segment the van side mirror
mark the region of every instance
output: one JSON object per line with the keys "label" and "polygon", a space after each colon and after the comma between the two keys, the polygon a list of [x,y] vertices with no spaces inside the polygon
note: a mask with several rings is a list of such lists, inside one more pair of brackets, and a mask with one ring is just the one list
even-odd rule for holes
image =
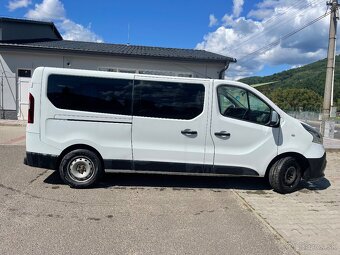
{"label": "van side mirror", "polygon": [[275,111],[273,110],[271,113],[269,125],[271,127],[279,127],[280,123],[280,118],[279,114]]}

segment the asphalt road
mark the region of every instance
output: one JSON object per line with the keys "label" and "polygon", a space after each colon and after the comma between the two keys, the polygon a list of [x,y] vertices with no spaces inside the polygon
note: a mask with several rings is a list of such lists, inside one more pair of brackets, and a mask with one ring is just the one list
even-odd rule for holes
{"label": "asphalt road", "polygon": [[24,146],[10,145],[0,145],[0,254],[169,254],[294,254],[290,247],[279,237],[268,229],[233,191],[233,189],[260,190],[269,188],[261,179],[237,178],[219,178],[148,175],[110,174],[95,188],[84,190],[72,189],[62,183],[56,172],[28,167],[22,164],[25,150]]}

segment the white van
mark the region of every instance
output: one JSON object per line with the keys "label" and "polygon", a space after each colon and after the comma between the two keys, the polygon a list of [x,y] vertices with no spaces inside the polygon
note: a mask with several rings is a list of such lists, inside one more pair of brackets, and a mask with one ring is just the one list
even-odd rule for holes
{"label": "white van", "polygon": [[289,116],[257,90],[245,84],[233,81],[159,76],[39,67],[34,72],[29,97],[30,106],[26,136],[26,154],[25,163],[30,166],[54,169],[59,169],[60,175],[64,182],[73,187],[80,188],[92,186],[107,170],[132,172],[246,176],[267,177],[273,189],[281,193],[294,192],[302,178],[308,180],[316,179],[324,176],[326,157],[321,135],[311,127]]}

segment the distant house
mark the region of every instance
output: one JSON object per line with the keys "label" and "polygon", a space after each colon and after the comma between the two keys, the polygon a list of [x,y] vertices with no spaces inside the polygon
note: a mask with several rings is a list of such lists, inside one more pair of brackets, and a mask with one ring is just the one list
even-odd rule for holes
{"label": "distant house", "polygon": [[36,67],[44,66],[122,72],[191,77],[205,77],[223,79],[225,71],[231,62],[236,62],[236,59],[201,50],[137,46],[117,44],[71,41],[64,40],[53,23],[37,21],[6,18],[0,18],[0,118],[17,119],[25,119],[27,108],[28,89],[30,85],[31,75]]}

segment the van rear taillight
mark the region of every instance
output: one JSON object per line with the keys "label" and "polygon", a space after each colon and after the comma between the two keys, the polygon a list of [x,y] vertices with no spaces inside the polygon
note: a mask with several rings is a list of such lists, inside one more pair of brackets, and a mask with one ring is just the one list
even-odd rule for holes
{"label": "van rear taillight", "polygon": [[28,117],[28,123],[32,123],[30,124],[34,123],[34,98],[30,92],[29,95],[29,102]]}

